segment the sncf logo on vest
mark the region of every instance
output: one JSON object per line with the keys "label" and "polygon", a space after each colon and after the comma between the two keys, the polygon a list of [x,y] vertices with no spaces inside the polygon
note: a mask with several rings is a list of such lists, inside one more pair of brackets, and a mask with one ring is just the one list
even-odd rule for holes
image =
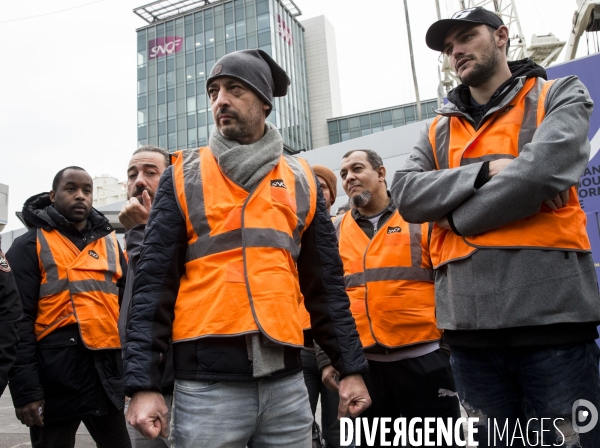
{"label": "sncf logo on vest", "polygon": [[271,181],[271,186],[273,187],[282,188],[286,188],[284,181],[281,179],[275,179]]}
{"label": "sncf logo on vest", "polygon": [[99,259],[99,255],[93,250],[89,250],[88,253],[91,256],[96,259]]}
{"label": "sncf logo on vest", "polygon": [[400,229],[402,228],[398,226],[396,227],[389,227],[387,231],[387,234],[400,233],[402,229]]}

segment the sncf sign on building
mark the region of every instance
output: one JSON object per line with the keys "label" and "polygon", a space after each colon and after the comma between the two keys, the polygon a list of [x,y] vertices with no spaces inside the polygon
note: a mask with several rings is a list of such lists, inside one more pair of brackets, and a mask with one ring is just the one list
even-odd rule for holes
{"label": "sncf sign on building", "polygon": [[278,13],[277,18],[277,28],[278,34],[282,37],[283,41],[287,43],[290,47],[293,43],[292,31],[291,29],[281,17]]}
{"label": "sncf sign on building", "polygon": [[166,56],[167,55],[177,53],[182,50],[183,42],[183,38],[178,36],[168,36],[164,37],[160,37],[153,39],[148,42],[148,59],[154,59]]}
{"label": "sncf sign on building", "polygon": [[311,141],[304,29],[295,17],[300,13],[291,0],[151,0],[133,11],[149,24],[137,30],[137,141],[140,146],[149,145],[159,146],[172,151],[185,148],[197,148],[207,145],[213,121],[209,98],[206,93],[206,79],[216,62],[224,55],[238,50],[257,49],[263,50],[290,73],[292,83],[287,96],[275,98],[268,120],[278,128],[283,138],[284,147],[289,152],[311,149]]}

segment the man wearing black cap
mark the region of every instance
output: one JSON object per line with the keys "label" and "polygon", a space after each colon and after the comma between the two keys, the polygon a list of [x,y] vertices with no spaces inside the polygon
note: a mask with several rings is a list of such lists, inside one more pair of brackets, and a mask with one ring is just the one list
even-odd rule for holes
{"label": "man wearing black cap", "polygon": [[[470,416],[479,417],[478,446],[488,446],[488,425],[509,423],[508,433],[536,431],[547,445],[600,447],[600,424],[595,427],[600,400],[598,378],[599,350],[593,339],[598,337],[596,326],[600,319],[600,303],[595,272],[585,226],[586,218],[580,207],[575,187],[589,160],[590,145],[587,139],[592,103],[585,87],[574,75],[547,82],[545,70],[529,59],[507,62],[508,29],[497,15],[480,7],[457,12],[452,18],[434,23],[426,33],[428,47],[445,53],[462,84],[448,94],[449,103],[437,111],[438,117],[425,129],[402,170],[395,175],[392,193],[403,217],[410,222],[436,222],[431,237],[431,255],[436,273],[436,317],[452,352],[452,366],[460,398]],[[511,446],[505,435],[495,446]]]}
{"label": "man wearing black cap", "polygon": [[133,287],[132,302],[125,350],[126,394],[132,396],[126,420],[148,438],[167,435],[166,408],[159,384],[160,370],[171,339],[176,377],[169,437],[174,446],[246,447],[311,447],[312,417],[300,359],[303,338],[298,309],[302,294],[311,318],[313,335],[341,371],[339,416],[356,416],[371,404],[362,376],[368,369],[349,307],[333,226],[315,176],[304,161],[283,155],[283,141],[276,127],[265,121],[273,106],[273,97],[286,95],[289,78],[271,57],[261,50],[244,50],[223,56],[214,66],[206,83],[215,122],[207,148],[175,152],[172,165],[163,174],[149,217]]}

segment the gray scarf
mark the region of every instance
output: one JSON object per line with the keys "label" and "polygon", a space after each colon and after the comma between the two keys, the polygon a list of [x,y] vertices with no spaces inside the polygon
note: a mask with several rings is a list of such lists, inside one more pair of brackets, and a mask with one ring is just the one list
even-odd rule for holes
{"label": "gray scarf", "polygon": [[217,161],[222,172],[228,177],[249,191],[255,186],[277,165],[283,152],[283,140],[275,126],[267,121],[265,135],[257,142],[247,145],[240,145],[239,142],[227,139],[214,126],[209,139],[209,146]]}
{"label": "gray scarf", "polygon": [[[226,176],[250,192],[278,163],[283,152],[283,141],[276,127],[267,121],[265,135],[258,141],[249,145],[242,145],[238,142],[227,139],[213,126],[209,140],[209,146],[218,163],[221,170]],[[252,360],[253,372],[253,377],[264,377],[285,367],[283,346],[272,342],[260,333],[246,334],[246,342],[249,360]]]}

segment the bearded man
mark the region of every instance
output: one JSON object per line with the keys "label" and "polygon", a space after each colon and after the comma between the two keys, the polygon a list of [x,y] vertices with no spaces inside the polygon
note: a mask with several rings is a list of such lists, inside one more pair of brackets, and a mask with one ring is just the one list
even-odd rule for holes
{"label": "bearded man", "polygon": [[305,161],[283,155],[283,142],[278,130],[265,120],[273,107],[273,96],[285,96],[290,80],[285,72],[268,54],[260,50],[243,50],[226,55],[216,62],[206,83],[215,124],[207,147],[175,152],[172,165],[163,174],[150,214],[135,278],[125,351],[126,393],[132,397],[126,419],[149,439],[167,435],[166,408],[159,383],[161,363],[172,340],[175,379],[170,441],[177,447],[288,447],[311,448],[313,419],[303,378],[300,353],[304,340],[298,309],[302,295],[311,319],[313,336],[334,361],[335,369],[341,369],[339,416],[356,416],[369,406],[370,399],[361,375],[368,370],[344,288],[343,271],[331,220],[315,176]]}
{"label": "bearded man", "polygon": [[[576,186],[589,160],[590,145],[587,139],[592,102],[586,89],[574,75],[548,82],[544,69],[528,59],[507,63],[508,29],[496,14],[479,7],[457,12],[451,19],[437,21],[429,29],[425,40],[430,48],[445,53],[462,83],[448,95],[449,103],[437,111],[438,117],[425,129],[403,168],[395,174],[391,193],[403,217],[411,223],[436,222],[431,237],[431,256],[435,270],[436,318],[451,349],[451,362],[460,400],[471,417],[479,417],[478,446],[488,446],[488,424],[509,424],[508,434],[537,430],[542,445],[600,447],[600,427],[590,420],[600,405],[598,333],[596,327],[600,319],[600,302],[594,265],[586,229],[586,217],[578,202]],[[493,446],[512,446],[505,436]],[[584,404],[593,412],[579,412]],[[578,416],[591,417],[581,422]]]}
{"label": "bearded man", "polygon": [[[448,355],[440,347],[441,332],[436,328],[433,275],[429,253],[429,224],[408,224],[399,213],[387,190],[386,169],[378,153],[368,149],[351,150],[342,157],[340,172],[343,187],[353,206],[352,210],[336,218],[334,222],[339,242],[339,250],[344,266],[346,289],[350,299],[350,308],[355,320],[369,366],[369,373],[364,379],[374,404],[362,415],[373,422],[377,418],[406,418],[408,422],[415,418],[441,420],[460,418],[460,412]],[[317,357],[324,384],[333,390],[337,388],[337,373],[328,358],[319,351]],[[389,446],[392,439],[381,427],[374,430],[377,435],[373,447]],[[438,440],[438,447],[449,446]],[[435,431],[436,422],[430,427]]]}
{"label": "bearded man", "polygon": [[[127,170],[127,193],[128,199],[123,206],[119,216],[119,220],[126,230],[124,237],[127,251],[128,263],[128,274],[125,284],[125,289],[118,322],[119,334],[122,344],[126,342],[126,332],[131,306],[131,294],[135,275],[140,254],[144,246],[143,241],[145,229],[152,203],[156,195],[160,179],[164,171],[170,164],[170,156],[167,150],[159,147],[149,145],[138,148],[132,155]],[[171,408],[174,379],[173,368],[172,351],[170,347],[166,354],[166,360],[161,363],[162,377],[159,382],[167,409]],[[168,439],[158,437],[154,440],[149,440],[128,423],[127,428],[133,448],[165,448],[169,446]],[[129,400],[124,407],[128,409]]]}

